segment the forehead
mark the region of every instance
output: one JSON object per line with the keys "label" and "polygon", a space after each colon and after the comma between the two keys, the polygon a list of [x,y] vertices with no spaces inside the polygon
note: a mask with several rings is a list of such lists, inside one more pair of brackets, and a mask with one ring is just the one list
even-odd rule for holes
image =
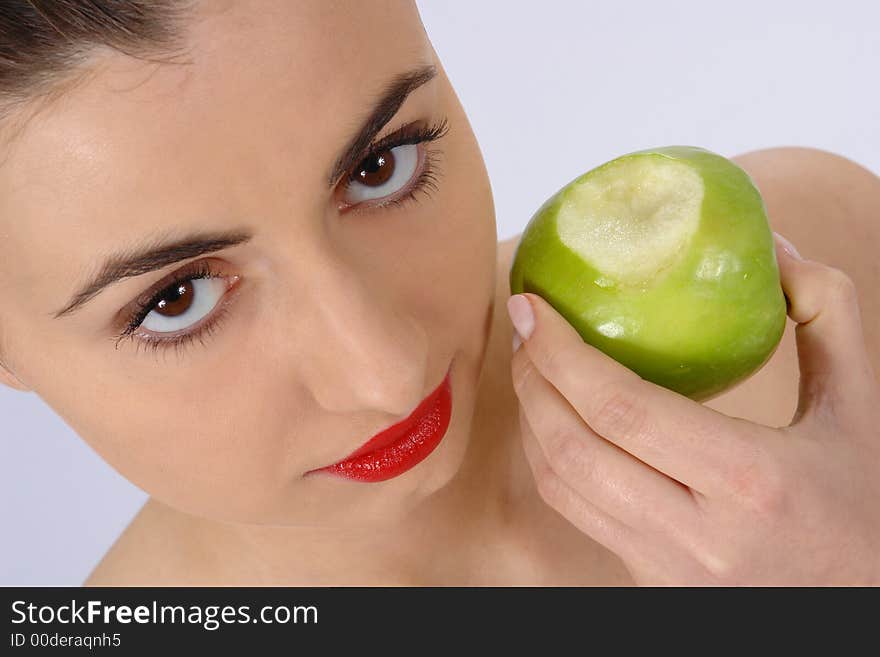
{"label": "forehead", "polygon": [[429,58],[429,48],[414,3],[396,0],[353,2],[248,0],[231,2],[203,2],[187,31],[186,64],[155,64],[108,52],[96,56],[92,72],[83,81],[36,113],[0,157],[0,269],[8,286],[55,286],[56,296],[101,253],[114,251],[159,228],[235,224],[255,213],[254,199],[273,199],[319,189],[337,149],[357,125],[377,89],[391,76]]}

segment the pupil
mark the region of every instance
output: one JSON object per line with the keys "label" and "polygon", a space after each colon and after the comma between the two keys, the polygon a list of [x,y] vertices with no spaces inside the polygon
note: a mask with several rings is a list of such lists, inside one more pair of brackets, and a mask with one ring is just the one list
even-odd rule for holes
{"label": "pupil", "polygon": [[181,283],[175,288],[170,288],[167,295],[163,299],[159,301],[156,307],[161,314],[165,316],[175,316],[180,315],[187,311],[191,305],[193,300],[193,287],[191,283]]}
{"label": "pupil", "polygon": [[375,161],[375,167],[371,164],[366,167],[364,170],[371,173],[376,171],[380,168],[385,164],[385,160],[382,156],[375,157],[369,158],[368,162],[373,163],[371,162]]}
{"label": "pupil", "polygon": [[369,186],[380,186],[389,180],[393,176],[395,159],[393,154],[389,149],[385,152],[373,155],[367,158],[361,163],[357,177],[358,181],[362,184]]}

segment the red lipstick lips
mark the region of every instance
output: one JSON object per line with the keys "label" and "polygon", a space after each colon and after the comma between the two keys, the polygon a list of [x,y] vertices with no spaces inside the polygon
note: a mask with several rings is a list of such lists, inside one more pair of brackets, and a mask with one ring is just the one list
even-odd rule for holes
{"label": "red lipstick lips", "polygon": [[429,455],[441,441],[448,427],[451,414],[451,397],[450,370],[446,374],[440,385],[422,401],[408,417],[377,434],[341,461],[306,473],[325,472],[363,482],[379,482],[395,477],[413,467]]}

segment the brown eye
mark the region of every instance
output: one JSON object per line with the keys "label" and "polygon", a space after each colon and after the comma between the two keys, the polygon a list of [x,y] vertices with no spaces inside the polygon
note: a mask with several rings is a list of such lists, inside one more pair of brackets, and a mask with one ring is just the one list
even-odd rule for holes
{"label": "brown eye", "polygon": [[405,144],[371,154],[359,164],[346,186],[344,198],[347,205],[354,205],[364,201],[369,201],[398,196],[402,190],[405,190],[418,172],[420,156],[419,144]]}
{"label": "brown eye", "polygon": [[211,313],[221,300],[229,286],[225,277],[196,277],[179,282],[167,288],[160,300],[153,304],[140,326],[156,334],[171,333],[189,329]]}
{"label": "brown eye", "polygon": [[187,311],[193,302],[194,290],[192,282],[187,281],[177,284],[176,289],[169,289],[169,293],[158,302],[155,307],[159,314],[168,317],[172,317],[180,315]]}
{"label": "brown eye", "polygon": [[387,150],[380,153],[372,154],[360,163],[355,179],[360,183],[372,187],[381,185],[388,181],[393,174],[395,166],[395,157],[391,150]]}

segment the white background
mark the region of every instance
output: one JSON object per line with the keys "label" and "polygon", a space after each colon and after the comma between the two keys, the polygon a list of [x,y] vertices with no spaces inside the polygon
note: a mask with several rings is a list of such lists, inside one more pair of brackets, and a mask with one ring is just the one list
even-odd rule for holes
{"label": "white background", "polygon": [[[834,151],[880,173],[880,30],[880,4],[874,0],[808,1],[739,0],[735,3],[683,0],[614,2],[546,0],[539,2],[456,0],[422,0],[418,2],[429,35],[467,111],[484,154],[495,195],[499,240],[519,233],[542,201],[578,174],[626,152],[656,146],[683,144],[702,146],[728,157],[750,150],[783,145],[812,146]],[[147,497],[102,463],[38,397],[0,388],[0,500],[0,584],[80,584]]]}

